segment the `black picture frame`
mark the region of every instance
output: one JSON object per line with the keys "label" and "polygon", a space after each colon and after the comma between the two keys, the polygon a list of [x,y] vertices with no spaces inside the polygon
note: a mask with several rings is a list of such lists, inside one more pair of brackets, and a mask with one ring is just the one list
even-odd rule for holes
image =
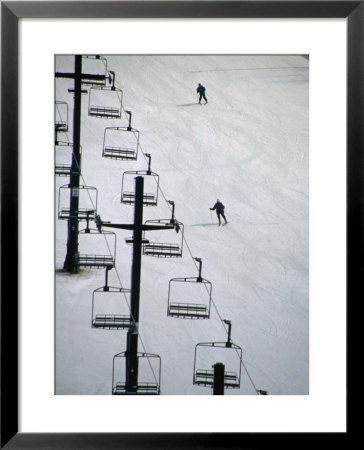
{"label": "black picture frame", "polygon": [[[159,449],[246,448],[270,447],[273,443],[285,447],[295,448],[295,443],[307,445],[313,436],[316,446],[327,442],[327,434],[263,433],[18,433],[18,427],[18,331],[13,319],[18,317],[18,250],[18,180],[18,57],[19,53],[18,24],[21,18],[234,18],[347,18],[347,228],[347,306],[354,294],[360,301],[361,285],[361,275],[363,271],[363,185],[362,177],[363,165],[364,46],[364,1],[238,1],[232,1],[66,1],[1,1],[1,212],[1,448],[12,449],[77,449],[100,449],[109,448],[128,449],[151,448]],[[335,443],[346,447],[349,436],[349,423],[347,418],[347,432],[335,434]]]}

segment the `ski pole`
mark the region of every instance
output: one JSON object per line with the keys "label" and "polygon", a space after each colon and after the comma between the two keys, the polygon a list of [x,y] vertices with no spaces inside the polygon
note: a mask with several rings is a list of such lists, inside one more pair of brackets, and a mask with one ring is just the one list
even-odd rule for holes
{"label": "ski pole", "polygon": [[211,222],[213,225],[213,222],[212,213],[210,209]]}

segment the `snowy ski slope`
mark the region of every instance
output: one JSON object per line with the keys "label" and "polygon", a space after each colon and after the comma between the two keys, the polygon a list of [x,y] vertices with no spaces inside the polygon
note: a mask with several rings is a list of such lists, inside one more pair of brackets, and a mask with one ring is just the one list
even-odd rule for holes
{"label": "snowy ski slope", "polygon": [[[243,348],[242,387],[225,391],[226,395],[256,395],[256,389],[266,389],[270,395],[309,394],[309,249],[308,146],[309,139],[308,100],[309,61],[300,55],[284,55],[126,56],[106,55],[109,70],[115,71],[117,87],[123,90],[123,111],[121,119],[103,119],[87,116],[88,96],[84,95],[82,101],[82,184],[98,189],[98,212],[103,220],[118,223],[132,223],[134,207],[120,203],[122,175],[124,171],[146,170],[147,162],[142,153],[151,153],[153,170],[160,176],[159,206],[144,208],[144,220],[171,218],[170,208],[164,199],[175,201],[175,216],[184,226],[183,258],[158,258],[142,256],[139,351],[161,355],[161,394],[211,395],[211,389],[192,385],[195,344],[200,342],[225,341],[227,329],[221,319],[232,320],[232,341]],[[56,212],[56,394],[111,395],[112,357],[126,349],[126,331],[91,329],[92,291],[104,285],[104,270],[83,269],[77,276],[62,271],[66,251],[67,221],[57,219],[59,187],[68,183],[68,178],[55,177]],[[172,278],[198,276],[197,267],[193,257],[202,257],[202,276],[211,282],[213,303],[210,320],[192,320],[167,317],[168,282]],[[111,160],[101,157],[105,127],[128,125],[125,109],[132,111],[132,126],[141,132],[138,161]],[[131,232],[117,230],[116,268],[110,271],[109,280],[111,286],[130,287],[132,248],[124,242]],[[57,79],[55,98],[69,103],[69,132],[58,135],[60,140],[72,142],[72,121],[73,97],[66,89],[73,88],[71,80]],[[218,227],[215,212],[209,211],[218,198],[225,204],[228,226]],[[56,56],[56,71],[73,71],[74,56]],[[207,105],[198,105],[196,90],[198,82],[206,86]]]}

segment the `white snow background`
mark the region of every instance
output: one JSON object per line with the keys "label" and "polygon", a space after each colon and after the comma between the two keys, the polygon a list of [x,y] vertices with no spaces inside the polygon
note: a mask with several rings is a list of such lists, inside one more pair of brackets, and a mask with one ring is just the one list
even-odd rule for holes
{"label": "white snow background", "polygon": [[[98,189],[98,212],[103,220],[118,223],[132,223],[134,207],[120,203],[122,172],[133,170],[144,170],[148,167],[142,152],[152,154],[152,170],[160,176],[159,206],[144,208],[144,220],[170,217],[170,210],[163,197],[175,201],[177,219],[184,224],[184,256],[177,259],[142,257],[139,351],[161,355],[161,394],[212,395],[212,389],[192,385],[195,344],[202,342],[225,341],[226,329],[220,318],[232,320],[232,341],[243,348],[241,389],[226,390],[225,395],[256,395],[255,389],[265,389],[270,394],[309,394],[309,198],[308,194],[309,164],[309,116],[308,111],[309,61],[301,55],[178,55],[121,56],[106,55],[109,70],[116,71],[116,86],[123,90],[123,109],[132,111],[132,126],[140,132],[138,161],[110,160],[102,157],[104,127],[128,125],[124,110],[121,119],[102,119],[87,116],[88,95],[83,95],[81,136],[82,154],[82,184]],[[66,253],[67,222],[55,219],[56,233],[56,394],[111,395],[112,360],[114,355],[126,349],[126,331],[91,329],[92,291],[104,285],[104,270],[83,269],[75,276],[61,271]],[[175,319],[166,316],[169,279],[177,277],[196,277],[198,273],[192,257],[202,257],[202,276],[212,283],[213,302],[210,320]],[[117,229],[116,267],[109,274],[109,285],[130,287],[131,249],[123,240],[132,233]],[[55,98],[69,103],[69,133],[59,135],[59,140],[72,142],[72,121],[73,97],[67,90],[74,87],[72,81],[57,79]],[[208,211],[218,197],[224,204],[229,225],[218,228],[215,212]],[[56,56],[56,71],[73,71],[74,56]],[[196,86],[200,82],[207,87],[207,106],[197,104]],[[65,177],[55,177],[56,216],[58,205],[58,188],[68,182]],[[81,252],[93,254],[92,244]],[[158,241],[167,242],[158,231]],[[153,382],[153,373],[143,376]]]}

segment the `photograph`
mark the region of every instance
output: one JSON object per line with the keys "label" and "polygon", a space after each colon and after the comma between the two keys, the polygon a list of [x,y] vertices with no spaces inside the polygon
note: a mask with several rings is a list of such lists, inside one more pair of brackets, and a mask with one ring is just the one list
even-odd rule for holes
{"label": "photograph", "polygon": [[54,59],[54,271],[55,370],[54,395],[245,395],[306,396],[310,395],[309,286],[309,90],[310,59],[308,54],[55,54]]}
{"label": "photograph", "polygon": [[1,448],[114,449],[174,448],[185,449],[292,447],[331,440],[346,449],[349,437],[349,300],[362,289],[363,175],[362,78],[364,3],[337,0],[247,1],[243,0],[39,1],[1,1],[1,264]]}

